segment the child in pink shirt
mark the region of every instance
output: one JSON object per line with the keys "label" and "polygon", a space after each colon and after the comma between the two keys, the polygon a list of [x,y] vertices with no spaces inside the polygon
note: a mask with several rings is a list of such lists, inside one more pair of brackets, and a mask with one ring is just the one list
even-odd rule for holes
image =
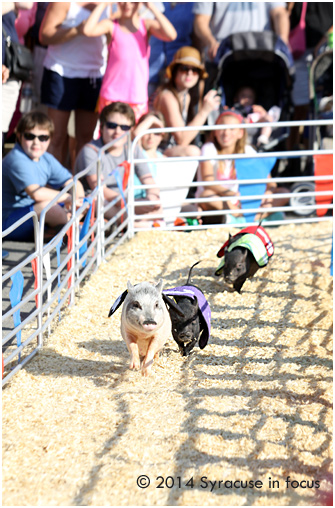
{"label": "child in pink shirt", "polygon": [[108,39],[108,47],[109,55],[107,67],[100,92],[98,107],[99,112],[107,105],[112,102],[121,101],[129,104],[133,108],[137,121],[148,109],[149,54],[150,50],[148,39],[151,34],[166,42],[174,40],[177,34],[172,24],[156,7],[153,3],[143,3],[153,14],[154,19],[142,19],[138,13],[141,2],[118,2],[119,14],[117,19],[104,19],[99,22],[99,18],[107,3],[103,2],[97,4],[96,8],[93,10],[84,27],[83,32],[86,36],[94,37],[106,34]]}

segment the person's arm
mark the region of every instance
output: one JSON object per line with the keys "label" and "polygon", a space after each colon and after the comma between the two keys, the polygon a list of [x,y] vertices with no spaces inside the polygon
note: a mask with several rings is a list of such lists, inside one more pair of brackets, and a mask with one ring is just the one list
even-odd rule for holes
{"label": "person's arm", "polygon": [[[172,127],[183,127],[185,126],[176,97],[171,92],[167,91],[161,97],[159,103],[159,107],[165,118],[167,126]],[[192,120],[186,126],[203,126],[211,112],[219,108],[221,99],[215,90],[210,90],[205,96],[201,107],[199,111]],[[186,132],[177,132],[173,133],[176,143],[181,146],[187,146],[191,143],[198,133],[199,129]]]}
{"label": "person's arm", "polygon": [[40,27],[39,36],[40,43],[45,46],[61,44],[70,41],[82,33],[83,23],[75,27],[64,28],[60,26],[65,19],[70,6],[70,2],[51,2],[48,6]]}
{"label": "person's arm", "polygon": [[163,41],[168,42],[174,41],[177,37],[177,33],[174,27],[164,14],[159,11],[155,5],[151,2],[144,2],[143,4],[152,12],[156,19],[145,19],[145,23],[147,31],[149,34],[154,36]]}
{"label": "person's arm", "polygon": [[253,112],[259,114],[259,118],[257,121],[257,123],[266,122],[272,122],[273,120],[272,116],[265,110],[265,108],[260,105],[253,105],[252,108]]}
{"label": "person's arm", "polygon": [[[118,196],[119,196],[119,192],[112,189],[104,185],[103,187],[103,191],[104,197],[106,200],[110,202]],[[93,175],[88,175],[86,176],[86,180],[90,188],[90,189],[94,190],[96,188],[97,184],[97,175],[95,174],[91,174]]]}
{"label": "person's arm", "polygon": [[276,7],[271,10],[270,13],[272,23],[274,32],[287,44],[289,43],[290,22],[289,17],[289,13],[286,8],[282,6],[283,7]]}
{"label": "person's arm", "polygon": [[3,63],[2,65],[2,84],[6,83],[9,78],[9,70]]}
{"label": "person's arm", "polygon": [[[119,194],[118,192],[104,185],[103,187],[103,191],[104,197],[109,202],[116,198]],[[97,185],[97,175],[95,174],[91,174],[93,175],[88,175],[86,176],[86,180],[91,190],[95,189]]]}
{"label": "person's arm", "polygon": [[[24,190],[35,202],[50,201],[59,195],[59,191],[51,188],[46,187],[42,187],[38,184],[29,184]],[[67,201],[72,196],[68,193],[64,193],[57,201],[59,203],[63,203]]]}
{"label": "person's arm", "polygon": [[[85,192],[82,183],[78,180],[77,179],[76,186],[76,195],[77,199],[83,199],[85,196]],[[65,182],[63,186],[64,187],[69,183],[73,181],[73,179],[71,178]]]}
{"label": "person's arm", "polygon": [[113,33],[114,26],[111,19],[104,19],[100,21],[99,20],[102,14],[108,3],[104,2],[100,2],[102,3],[98,3],[86,21],[83,27],[83,34],[88,37],[94,37],[101,36],[107,34],[111,36]]}
{"label": "person's arm", "polygon": [[[72,199],[71,193],[65,193],[61,196],[59,191],[49,187],[42,187],[38,184],[30,184],[25,188],[25,192],[36,202],[48,201],[52,201],[55,197],[59,196],[58,203],[70,203]],[[84,189],[81,182],[77,181],[76,190],[77,202],[77,206],[81,206],[85,194]],[[63,188],[69,183],[73,181],[71,177],[63,184]]]}
{"label": "person's arm", "polygon": [[[152,213],[160,208],[160,204],[146,205],[139,205],[141,198],[136,201],[136,214],[143,214],[152,212]],[[146,189],[146,197],[142,199],[148,201],[156,201],[160,199],[159,188],[152,188],[150,189]],[[151,173],[149,173],[139,177],[140,181],[141,181],[142,185],[157,185],[152,176]]]}
{"label": "person's arm", "polygon": [[6,14],[11,11],[13,10],[17,11],[19,9],[26,10],[30,9],[34,6],[34,2],[2,2],[1,7],[2,5],[2,15]]}
{"label": "person's arm", "polygon": [[2,8],[2,15],[4,15],[15,9],[15,5],[14,2],[2,2],[1,6]]}
{"label": "person's arm", "polygon": [[[76,207],[78,208],[83,204],[83,200],[85,196],[85,192],[82,183],[78,180],[76,184]],[[72,197],[70,193],[69,192],[69,197],[65,200],[64,201],[65,206],[69,209],[71,208],[72,202]],[[64,183],[63,187],[74,180],[71,178]]]}
{"label": "person's arm", "polygon": [[[215,181],[214,174],[214,169],[212,163],[209,161],[201,161],[200,164],[200,168],[202,181],[206,182]],[[213,191],[216,195],[221,196],[234,196],[238,194],[224,187],[223,185],[214,184],[212,185],[204,187]]]}
{"label": "person's arm", "polygon": [[215,57],[220,43],[216,40],[211,31],[210,26],[211,15],[203,14],[195,14],[194,20],[193,27],[195,34],[200,40],[201,44],[205,47],[208,47],[208,56],[213,60]]}
{"label": "person's arm", "polygon": [[[152,114],[139,123],[133,128],[132,133],[132,139],[133,139],[141,133],[150,129],[157,128],[164,128],[164,125],[161,120],[154,115]],[[142,138],[141,138],[138,143],[138,144],[141,148],[142,145]]]}

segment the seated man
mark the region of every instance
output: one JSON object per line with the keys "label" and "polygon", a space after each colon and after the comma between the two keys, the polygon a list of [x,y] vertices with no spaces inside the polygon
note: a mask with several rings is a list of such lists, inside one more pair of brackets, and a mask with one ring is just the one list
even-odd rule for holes
{"label": "seated man", "polygon": [[[100,138],[85,145],[79,153],[75,163],[75,172],[78,173],[88,167],[97,157],[100,148],[114,140],[116,141],[108,150],[103,153],[102,160],[102,174],[104,189],[105,206],[121,194],[117,183],[123,182],[123,191],[127,186],[125,179],[125,168],[121,165],[127,158],[127,135],[118,141],[127,131],[131,130],[135,123],[135,116],[131,107],[127,104],[120,102],[114,102],[105,107],[101,112],[100,117]],[[146,214],[161,213],[162,210],[160,204],[152,205],[140,205],[141,200],[159,201],[159,188],[146,189],[146,197],[141,199],[136,199],[135,213],[143,216],[143,220],[135,222],[136,227],[147,227],[152,225],[156,225],[157,220],[149,219],[144,218]],[[135,165],[135,173],[143,185],[151,185],[155,183],[147,163],[143,162]],[[94,165],[86,176],[87,188],[93,190],[97,185],[97,177],[96,168]],[[106,218],[110,219],[120,211],[121,207],[121,202],[120,200],[104,214]],[[141,149],[137,146],[134,153],[134,157],[138,159],[146,158]]]}
{"label": "seated man", "polygon": [[[45,220],[47,225],[53,228],[65,225],[71,217],[72,196],[68,193],[60,195],[59,190],[73,180],[71,173],[56,160],[51,154],[47,153],[47,149],[54,131],[54,125],[47,115],[38,111],[25,114],[19,121],[16,130],[17,142],[14,147],[3,160],[2,183],[2,226],[3,230],[8,228],[23,216],[34,210],[39,218],[42,211],[55,197],[59,196],[58,202],[47,211]],[[31,241],[34,237],[33,219],[25,222],[5,238],[9,240]],[[78,182],[76,193],[77,201],[76,206],[82,206],[84,195],[83,186]]]}

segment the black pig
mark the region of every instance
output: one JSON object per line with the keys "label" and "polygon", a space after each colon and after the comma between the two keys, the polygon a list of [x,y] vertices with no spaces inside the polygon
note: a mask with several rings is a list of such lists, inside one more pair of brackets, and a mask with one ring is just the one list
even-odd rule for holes
{"label": "black pig", "polygon": [[[196,262],[190,269],[187,281],[185,285],[171,289],[163,290],[163,298],[167,305],[172,324],[172,334],[174,339],[178,345],[182,356],[188,356],[198,341],[201,350],[207,345],[210,333],[210,325],[211,313],[209,305],[205,297],[200,289],[191,283],[191,277],[192,269],[200,262]],[[180,312],[176,312],[175,306],[176,304]],[[176,303],[170,298],[172,295]]]}
{"label": "black pig", "polygon": [[274,254],[274,248],[271,239],[265,230],[259,225],[257,226],[251,226],[242,230],[242,231],[234,236],[229,235],[229,239],[221,248],[217,254],[218,257],[224,257],[214,275],[220,276],[223,272],[224,279],[228,284],[232,284],[235,290],[240,293],[243,285],[247,278],[251,278],[258,270],[258,269],[267,265],[270,257]]}

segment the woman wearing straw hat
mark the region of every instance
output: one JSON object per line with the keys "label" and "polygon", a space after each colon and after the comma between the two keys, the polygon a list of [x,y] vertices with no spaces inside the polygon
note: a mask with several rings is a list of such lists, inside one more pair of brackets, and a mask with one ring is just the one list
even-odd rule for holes
{"label": "woman wearing straw hat", "polygon": [[[176,52],[172,61],[166,70],[166,75],[168,82],[160,89],[154,102],[154,108],[162,113],[164,116],[167,127],[177,127],[192,126],[199,127],[204,125],[210,113],[215,110],[218,110],[220,105],[220,98],[215,90],[211,90],[204,96],[202,101],[199,101],[199,105],[197,113],[193,114],[191,101],[192,93],[199,85],[199,81],[206,79],[207,75],[198,50],[189,46],[184,46]],[[196,145],[190,145],[200,130],[196,128],[194,131],[180,132],[174,132],[171,136],[164,154],[167,156],[196,156],[200,154],[200,150]]]}

